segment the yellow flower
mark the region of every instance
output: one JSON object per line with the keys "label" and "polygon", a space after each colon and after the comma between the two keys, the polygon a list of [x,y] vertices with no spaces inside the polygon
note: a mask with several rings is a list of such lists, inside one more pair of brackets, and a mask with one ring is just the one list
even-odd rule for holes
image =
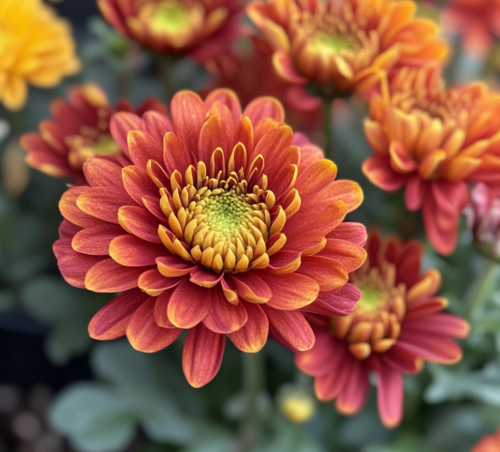
{"label": "yellow flower", "polygon": [[75,44],[72,38],[69,24],[64,20],[56,16],[51,8],[43,4],[41,0],[1,0],[0,5],[0,101],[9,110],[18,110],[25,104],[27,95],[27,82],[38,87],[47,88],[55,86],[60,83],[62,76],[75,74],[80,68],[80,63],[75,54]]}

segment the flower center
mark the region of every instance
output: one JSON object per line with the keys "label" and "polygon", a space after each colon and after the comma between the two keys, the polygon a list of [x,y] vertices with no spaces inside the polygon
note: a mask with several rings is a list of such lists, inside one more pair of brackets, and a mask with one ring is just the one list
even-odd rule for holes
{"label": "flower center", "polygon": [[150,26],[154,29],[172,34],[180,32],[188,25],[189,13],[186,7],[181,3],[177,1],[169,1],[171,0],[154,4],[149,4],[145,6],[141,13],[145,15],[150,15],[151,19]]}
{"label": "flower center", "polygon": [[394,280],[395,270],[394,265],[385,263],[381,269],[374,267],[370,268],[363,266],[352,275],[351,282],[362,291],[362,295],[353,312],[345,317],[336,316],[331,319],[332,334],[339,339],[348,342],[348,349],[355,358],[362,360],[374,353],[384,353],[394,345],[400,333],[400,323],[406,314],[405,295],[405,286],[401,284],[396,287]]}
{"label": "flower center", "polygon": [[354,38],[348,35],[344,36],[338,34],[328,33],[321,31],[315,34],[314,40],[316,45],[320,52],[327,55],[339,53],[343,51],[356,50],[357,44]]}
{"label": "flower center", "polygon": [[[249,171],[250,177],[246,177],[243,166],[237,172],[227,167],[228,175],[224,177],[226,169],[217,171],[216,177],[208,177],[205,163],[199,162],[196,169],[191,165],[186,171],[184,180],[179,172],[175,171],[170,177],[171,191],[161,186],[160,208],[167,219],[170,228],[160,225],[158,232],[161,240],[170,252],[178,255],[188,262],[200,264],[204,267],[217,273],[238,273],[253,269],[263,269],[269,265],[269,256],[284,244],[284,237],[277,243],[269,243],[268,238],[275,234],[278,239],[287,218],[282,209],[274,210],[275,196],[267,187],[267,177],[263,172],[263,160],[258,168],[250,166]],[[233,151],[230,162],[235,162],[235,152],[239,152],[239,161],[246,161],[245,148],[239,143]],[[216,161],[222,154],[220,148],[213,153],[212,161]],[[170,270],[159,267],[159,271],[171,274]]]}
{"label": "flower center", "polygon": [[80,171],[86,161],[96,156],[109,156],[122,154],[118,145],[109,133],[102,134],[96,129],[87,129],[85,135],[76,135],[68,137],[66,139],[67,144],[70,149],[68,160],[70,164],[75,170]]}

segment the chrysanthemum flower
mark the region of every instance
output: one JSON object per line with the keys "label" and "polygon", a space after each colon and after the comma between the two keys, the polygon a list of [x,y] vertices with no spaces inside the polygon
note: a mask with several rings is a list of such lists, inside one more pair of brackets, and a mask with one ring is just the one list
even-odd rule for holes
{"label": "chrysanthemum flower", "polygon": [[418,66],[442,62],[448,53],[447,46],[435,39],[438,29],[435,24],[425,19],[414,19],[416,3],[408,1],[396,2],[388,0],[331,0],[325,1],[271,0],[267,3],[260,1],[252,2],[248,7],[248,15],[262,31],[267,40],[274,48],[274,66],[278,74],[286,80],[301,85],[312,82],[329,94],[356,91],[362,93],[379,84],[384,75],[397,66]]}
{"label": "chrysanthemum flower", "polygon": [[473,234],[475,243],[481,253],[488,257],[498,260],[500,260],[500,187],[489,187],[483,183],[478,183],[471,192],[471,201],[465,210],[469,229]]}
{"label": "chrysanthemum flower", "polygon": [[405,199],[407,208],[414,211],[422,209],[425,230],[435,249],[442,254],[450,254],[456,246],[458,220],[469,198],[466,182],[473,181],[498,182],[500,167],[500,96],[492,93],[482,83],[476,83],[460,88],[445,89],[438,70],[412,70],[402,69],[392,80],[389,87],[389,100],[378,94],[370,100],[371,119],[365,121],[365,135],[376,155],[367,159],[363,165],[363,171],[372,183],[385,190],[393,192],[405,186]]}
{"label": "chrysanthemum flower", "polygon": [[77,185],[84,183],[83,166],[86,161],[95,156],[105,157],[125,165],[129,164],[117,143],[113,140],[109,129],[111,117],[116,111],[133,112],[140,116],[148,110],[152,110],[162,113],[166,113],[166,106],[154,99],[148,99],[135,111],[128,101],[121,101],[114,107],[110,105],[106,95],[97,85],[89,83],[69,90],[69,103],[61,99],[54,101],[51,105],[51,112],[54,119],[42,121],[39,128],[40,133],[27,133],[21,139],[21,143],[28,153],[26,160],[30,166],[52,177],[68,177],[73,179]]}
{"label": "chrysanthemum flower", "polygon": [[80,70],[80,64],[75,54],[75,46],[68,23],[55,15],[54,11],[40,0],[1,0],[0,8],[0,100],[7,109],[12,110],[20,109],[26,102],[28,88],[27,83],[37,87],[47,88],[57,86],[63,77],[74,74]]}
{"label": "chrysanthemum flower", "polygon": [[494,434],[486,436],[479,441],[473,448],[470,452],[500,452],[500,429]]}
{"label": "chrysanthemum flower", "polygon": [[336,408],[341,414],[352,415],[361,410],[365,402],[369,385],[369,372],[375,372],[378,381],[377,392],[379,414],[385,426],[394,428],[402,419],[403,385],[402,375],[418,372],[422,367],[424,360],[447,364],[457,362],[461,357],[461,349],[451,338],[464,338],[470,330],[467,322],[455,316],[441,313],[447,304],[447,300],[436,295],[440,282],[440,273],[433,268],[420,275],[422,247],[417,241],[402,242],[393,236],[382,242],[377,233],[371,233],[366,246],[368,254],[367,260],[361,268],[350,275],[350,280],[362,293],[361,298],[353,312],[347,316],[310,316],[310,321],[316,336],[316,343],[311,350],[296,354],[296,365],[304,372],[315,377],[315,391],[319,400],[328,401],[336,397]]}
{"label": "chrysanthemum flower", "polygon": [[442,9],[442,23],[444,27],[461,35],[463,48],[468,52],[474,55],[480,54],[485,55],[488,53],[492,46],[496,37],[500,37],[500,0],[452,0]]}
{"label": "chrysanthemum flower", "polygon": [[171,106],[172,120],[155,112],[147,112],[142,119],[131,113],[116,113],[111,120],[111,133],[133,164],[123,168],[108,160],[93,158],[83,166],[88,185],[72,188],[63,195],[59,206],[65,219],[54,247],[60,270],[68,283],[97,292],[124,292],[95,315],[88,329],[93,338],[107,340],[126,335],[133,347],[144,352],[153,352],[168,346],[185,330],[189,330],[183,351],[183,368],[189,383],[197,388],[211,381],[221,364],[226,333],[236,347],[245,352],[258,352],[266,342],[269,333],[277,341],[293,350],[307,350],[314,344],[314,334],[299,309],[322,313],[349,314],[359,297],[359,291],[347,283],[348,273],[361,266],[366,254],[362,246],[367,235],[362,224],[342,223],[346,213],[360,205],[362,193],[357,183],[345,180],[335,181],[336,165],[322,158],[323,152],[283,123],[284,111],[274,98],[259,98],[250,103],[242,114],[238,99],[231,90],[215,90],[203,101],[193,92],[185,91],[175,94]]}
{"label": "chrysanthemum flower", "polygon": [[245,32],[244,26],[237,21],[243,10],[243,5],[241,0],[109,0],[98,0],[99,7],[105,19],[122,34],[159,53],[189,55],[195,59],[202,62],[212,58],[232,44],[233,40]]}

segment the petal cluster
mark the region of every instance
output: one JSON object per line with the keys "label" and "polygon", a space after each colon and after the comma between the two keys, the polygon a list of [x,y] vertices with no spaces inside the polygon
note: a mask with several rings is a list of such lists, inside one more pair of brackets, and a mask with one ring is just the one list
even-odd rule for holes
{"label": "petal cluster", "polygon": [[166,106],[153,98],[146,100],[136,111],[128,101],[121,101],[115,106],[110,105],[106,95],[97,85],[89,83],[70,89],[68,102],[60,99],[53,102],[50,107],[53,119],[42,121],[39,127],[39,133],[27,133],[21,139],[21,144],[27,152],[26,161],[32,167],[52,177],[68,177],[73,179],[76,184],[86,183],[83,172],[83,166],[86,161],[95,156],[105,157],[125,165],[128,160],[112,137],[110,131],[110,123],[111,117],[116,111],[134,112],[139,116],[150,110],[166,113]]}
{"label": "petal cluster", "polygon": [[315,377],[315,389],[318,399],[326,401],[336,398],[336,407],[339,412],[349,415],[361,410],[366,400],[369,386],[369,372],[377,374],[377,395],[379,414],[385,426],[394,428],[402,419],[403,385],[402,375],[418,372],[426,360],[445,364],[457,362],[461,357],[461,350],[452,338],[464,338],[470,329],[466,321],[452,315],[441,313],[447,304],[447,300],[436,295],[440,284],[440,276],[437,270],[431,269],[420,275],[422,247],[417,241],[403,243],[392,236],[382,242],[377,233],[371,233],[366,246],[368,257],[362,267],[351,274],[350,280],[362,293],[361,298],[353,312],[347,316],[309,316],[316,336],[316,342],[313,349],[296,354],[296,365],[303,371]]}
{"label": "petal cluster", "polygon": [[491,92],[484,84],[474,83],[464,87],[446,89],[438,69],[413,69],[405,68],[395,75],[382,95],[374,95],[370,102],[370,119],[365,122],[365,132],[367,139],[375,154],[364,162],[363,171],[372,183],[387,191],[396,191],[404,186],[406,207],[410,210],[422,210],[425,229],[431,242],[439,253],[451,254],[456,246],[458,220],[469,198],[466,182],[479,181],[497,183],[500,164],[500,95]]}
{"label": "petal cluster", "polygon": [[105,19],[122,34],[159,53],[178,54],[182,55],[187,54],[198,60],[203,62],[214,57],[231,45],[232,40],[245,33],[244,27],[237,21],[242,12],[242,2],[238,0],[124,0],[98,0],[98,5]]}
{"label": "petal cluster", "polygon": [[88,185],[71,188],[61,198],[60,209],[64,219],[54,249],[61,272],[69,284],[97,292],[123,292],[95,315],[88,329],[93,338],[107,340],[126,335],[133,347],[144,352],[153,352],[168,346],[185,330],[189,330],[183,353],[183,367],[187,380],[195,387],[203,386],[215,376],[221,363],[226,333],[239,350],[255,353],[262,348],[269,335],[288,348],[297,351],[311,349],[316,338],[300,310],[340,316],[350,313],[359,297],[359,291],[348,283],[348,273],[361,266],[366,256],[362,246],[366,238],[365,227],[356,223],[343,223],[345,215],[362,203],[362,192],[356,183],[345,180],[335,181],[336,165],[323,158],[323,152],[285,124],[282,106],[274,98],[259,98],[250,103],[242,113],[238,98],[230,90],[215,90],[203,101],[193,92],[186,91],[175,94],[171,106],[171,118],[156,112],[147,112],[141,118],[131,113],[118,112],[111,120],[111,133],[131,163],[124,167],[120,163],[96,157],[85,163],[83,170]]}
{"label": "petal cluster", "polygon": [[410,1],[370,0],[329,0],[325,2],[318,0],[307,1],[293,0],[271,0],[267,3],[260,1],[252,2],[248,7],[248,14],[257,27],[261,29],[266,39],[274,49],[274,66],[278,74],[287,81],[300,85],[313,82],[329,95],[355,91],[363,93],[378,85],[385,75],[395,68],[405,66],[417,66],[440,63],[445,59],[448,50],[445,44],[436,40],[437,26],[428,20],[414,18],[416,4]]}
{"label": "petal cluster", "polygon": [[28,90],[27,84],[43,88],[48,88],[58,85],[63,77],[74,74],[80,70],[80,63],[75,54],[75,44],[71,35],[70,24],[55,15],[54,11],[40,0],[3,0],[0,5],[0,101],[8,110],[18,110],[25,104]]}

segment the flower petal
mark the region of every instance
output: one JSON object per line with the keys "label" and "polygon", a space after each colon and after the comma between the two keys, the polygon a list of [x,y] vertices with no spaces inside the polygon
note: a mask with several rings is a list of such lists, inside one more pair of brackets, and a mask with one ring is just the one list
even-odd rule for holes
{"label": "flower petal", "polygon": [[261,119],[268,118],[273,119],[280,123],[284,123],[285,113],[282,104],[276,99],[272,97],[259,97],[248,104],[243,113],[244,116],[248,116],[255,126]]}
{"label": "flower petal", "polygon": [[302,308],[308,305],[314,301],[318,295],[319,291],[319,285],[315,280],[309,277],[295,273],[290,274],[279,275],[267,274],[263,274],[262,278],[272,291],[272,297],[266,305],[275,309],[288,311]]}
{"label": "flower petal", "polygon": [[109,256],[116,262],[127,267],[141,267],[155,265],[157,257],[164,255],[168,252],[162,244],[147,242],[133,235],[127,235],[129,234],[116,237],[111,241],[109,248]]}
{"label": "flower petal", "polygon": [[84,191],[78,198],[76,204],[82,211],[96,218],[112,223],[118,224],[118,211],[121,206],[126,205],[133,205],[134,201],[123,191],[110,187],[91,187]]}
{"label": "flower petal", "polygon": [[124,336],[126,333],[127,326],[132,315],[149,297],[138,289],[133,289],[124,292],[103,307],[95,314],[90,322],[88,329],[91,337],[98,340],[112,340]]}
{"label": "flower petal", "polygon": [[247,313],[244,304],[240,302],[236,306],[228,302],[225,297],[219,285],[211,290],[212,301],[211,304],[211,308],[206,316],[203,320],[203,324],[210,330],[216,333],[225,334],[231,333],[238,330],[244,326],[247,321]]}
{"label": "flower petal", "polygon": [[241,302],[240,304],[244,304],[247,315],[247,322],[238,330],[228,335],[232,342],[240,351],[248,353],[255,353],[261,350],[267,341],[269,330],[269,322],[267,316],[259,305],[252,303]]}
{"label": "flower petal", "polygon": [[88,270],[85,277],[85,288],[92,291],[97,292],[111,293],[123,291],[137,287],[137,282],[141,273],[151,268],[145,267],[125,267],[117,263],[113,259],[109,258],[97,263]]}
{"label": "flower petal", "polygon": [[86,180],[91,186],[98,187],[96,186],[107,187],[121,187],[121,174],[122,168],[118,165],[107,159],[101,158],[93,158],[84,163],[83,170]]}
{"label": "flower petal", "polygon": [[239,297],[254,303],[266,303],[272,298],[272,291],[263,279],[262,279],[253,272],[247,272],[231,275],[230,275],[228,279],[235,287]]}
{"label": "flower petal", "polygon": [[301,266],[296,272],[307,276],[315,280],[319,285],[321,291],[328,292],[338,290],[344,286],[348,280],[348,275],[342,264],[334,260],[325,257],[313,256],[303,256]]}
{"label": "flower petal", "polygon": [[211,308],[211,289],[204,288],[192,283],[186,278],[181,284],[176,287],[174,292],[170,299],[167,312],[168,318],[176,327],[185,329],[192,328],[199,324],[205,317]]}
{"label": "flower petal", "polygon": [[118,213],[118,220],[121,227],[128,232],[141,239],[153,243],[161,243],[161,240],[158,234],[158,220],[143,207],[135,206],[124,206],[119,208]]}
{"label": "flower petal", "polygon": [[217,373],[220,367],[224,353],[225,343],[225,335],[218,334],[211,331],[202,324],[188,331],[187,338],[183,349],[182,364],[185,376],[190,385],[196,388],[202,387],[211,381]]}
{"label": "flower petal", "polygon": [[295,364],[302,372],[315,377],[324,375],[330,372],[335,372],[337,364],[336,360],[340,359],[340,354],[335,345],[335,341],[327,331],[320,330],[315,332],[316,341],[314,346],[309,350],[295,354]]}
{"label": "flower petal", "polygon": [[105,222],[94,217],[82,211],[77,205],[77,201],[80,195],[90,189],[89,187],[81,186],[71,188],[65,192],[63,194],[59,203],[59,209],[64,218],[75,225],[85,228],[92,226],[105,224]]}
{"label": "flower petal", "polygon": [[368,377],[368,369],[365,363],[350,356],[352,362],[350,374],[336,400],[336,407],[339,412],[345,415],[351,415],[356,413],[362,408],[366,401],[369,386]]}
{"label": "flower petal", "polygon": [[387,366],[381,365],[379,370],[377,372],[378,377],[377,398],[379,412],[382,422],[386,428],[394,428],[401,423],[403,407],[403,381],[402,376],[398,371],[394,370]]}
{"label": "flower petal", "polygon": [[359,268],[365,261],[367,254],[363,247],[355,244],[348,241],[335,239],[327,239],[326,246],[317,255],[317,256],[330,258],[342,264],[345,270],[349,273]]}
{"label": "flower petal", "polygon": [[326,316],[341,315],[341,316],[350,314],[354,309],[361,296],[361,292],[357,287],[347,282],[340,290],[325,292],[320,292],[317,298],[313,303],[308,305],[303,308],[304,311]]}
{"label": "flower petal", "polygon": [[130,156],[128,149],[127,142],[127,136],[129,131],[134,130],[141,130],[141,119],[136,115],[131,113],[125,112],[120,112],[113,115],[110,122],[110,131],[114,139],[126,155]]}
{"label": "flower petal", "polygon": [[138,288],[139,288],[149,295],[154,297],[158,296],[166,290],[176,286],[181,283],[184,277],[176,277],[170,278],[164,277],[156,268],[143,272],[138,279]]}
{"label": "flower petal", "polygon": [[74,236],[71,243],[74,250],[80,253],[97,256],[102,255],[106,256],[109,255],[109,245],[114,238],[123,234],[123,230],[120,226],[108,224],[102,225],[92,226],[79,231]]}
{"label": "flower petal", "polygon": [[154,314],[155,298],[150,297],[134,312],[128,324],[126,332],[127,338],[133,348],[139,351],[147,353],[154,353],[167,347],[179,337],[182,332],[182,329],[172,328],[162,328],[156,324]]}

